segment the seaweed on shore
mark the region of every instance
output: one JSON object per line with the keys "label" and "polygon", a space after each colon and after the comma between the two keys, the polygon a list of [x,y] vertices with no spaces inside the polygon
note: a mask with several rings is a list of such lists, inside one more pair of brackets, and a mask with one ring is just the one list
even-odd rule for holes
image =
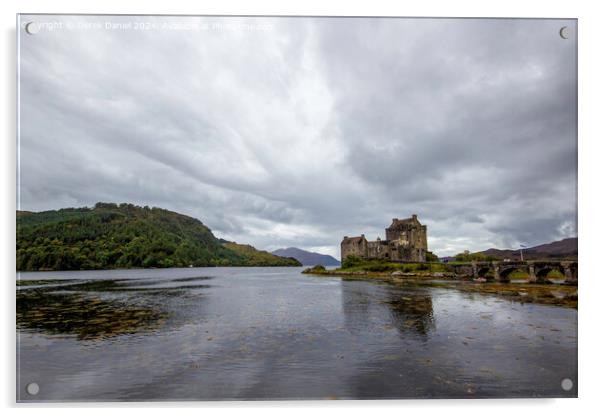
{"label": "seaweed on shore", "polygon": [[345,280],[369,280],[405,286],[417,286],[434,287],[457,290],[465,292],[499,296],[514,301],[525,303],[533,303],[562,306],[576,309],[578,305],[578,289],[574,286],[556,283],[548,284],[536,284],[515,281],[506,283],[499,283],[495,282],[481,283],[465,279],[455,279],[444,274],[422,273],[391,273],[360,271],[330,270],[318,270],[314,269],[307,269],[302,273],[324,276],[340,277]]}

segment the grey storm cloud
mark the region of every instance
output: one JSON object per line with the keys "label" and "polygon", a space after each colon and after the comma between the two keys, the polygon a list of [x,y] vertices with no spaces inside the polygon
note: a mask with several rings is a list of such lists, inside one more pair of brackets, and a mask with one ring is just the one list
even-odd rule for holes
{"label": "grey storm cloud", "polygon": [[[163,207],[199,218],[219,236],[270,250],[291,245],[337,255],[341,236],[364,233],[371,238],[382,235],[391,218],[416,214],[429,228],[429,247],[439,255],[450,255],[465,249],[508,248],[547,242],[577,234],[576,39],[562,40],[557,31],[566,25],[576,34],[575,20],[492,19],[299,18],[137,17],[119,16],[21,16],[22,23],[33,20],[47,24],[35,35],[20,34],[20,97],[19,208],[36,211],[72,206],[89,206],[98,201],[129,202]],[[127,25],[143,23],[143,31]]]}

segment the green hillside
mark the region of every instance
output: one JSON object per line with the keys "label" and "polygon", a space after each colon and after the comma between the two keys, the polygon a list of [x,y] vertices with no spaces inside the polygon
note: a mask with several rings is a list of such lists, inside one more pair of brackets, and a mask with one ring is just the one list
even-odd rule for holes
{"label": "green hillside", "polygon": [[228,249],[240,255],[245,258],[245,263],[249,266],[271,266],[275,265],[282,266],[301,266],[302,264],[292,257],[280,257],[265,251],[256,250],[255,248],[249,245],[238,244],[234,242],[227,242],[223,245]]}
{"label": "green hillside", "polygon": [[[211,230],[197,219],[159,208],[140,207],[130,204],[97,203],[93,208],[71,208],[36,213],[21,211],[17,213],[17,249],[16,268],[21,271],[44,270],[65,270],[160,267],[217,266],[263,266],[300,265],[297,261],[276,256],[268,257],[251,247],[245,254],[228,248],[212,234]],[[257,264],[256,258],[262,258],[261,264]],[[252,252],[260,253],[253,257]]]}

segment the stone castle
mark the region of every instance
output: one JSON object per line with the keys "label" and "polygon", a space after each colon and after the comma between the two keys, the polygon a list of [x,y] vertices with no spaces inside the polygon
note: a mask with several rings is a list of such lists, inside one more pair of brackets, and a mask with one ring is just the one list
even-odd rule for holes
{"label": "stone castle", "polygon": [[421,224],[418,220],[416,215],[411,215],[413,217],[401,220],[394,218],[391,225],[385,229],[386,236],[385,240],[368,241],[363,234],[358,237],[347,237],[346,235],[341,243],[341,260],[343,261],[347,256],[352,255],[366,259],[383,259],[393,261],[422,262],[426,262],[427,242],[426,226]]}

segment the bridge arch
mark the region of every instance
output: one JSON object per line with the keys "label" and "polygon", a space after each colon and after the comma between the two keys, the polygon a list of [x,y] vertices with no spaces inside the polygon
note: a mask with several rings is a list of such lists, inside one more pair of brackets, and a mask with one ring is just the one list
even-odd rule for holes
{"label": "bridge arch", "polygon": [[505,266],[501,266],[499,272],[499,280],[503,282],[508,282],[512,279],[510,279],[510,274],[516,271],[520,271],[524,272],[529,273],[529,269],[528,265],[524,264],[513,264],[511,265]]}
{"label": "bridge arch", "polygon": [[537,278],[547,278],[549,274],[553,271],[557,271],[560,272],[560,268],[559,267],[549,266],[545,266],[543,267],[538,269],[535,274]]}
{"label": "bridge arch", "polygon": [[495,275],[494,271],[494,267],[491,265],[480,265],[476,267],[476,277],[479,278],[485,278],[488,280],[493,280]]}
{"label": "bridge arch", "polygon": [[[555,282],[560,283],[561,281],[566,284],[574,284],[576,280],[577,264],[572,262],[555,263],[549,262],[547,263],[539,264],[535,264],[533,268],[534,279],[532,281],[536,283],[553,283]],[[556,277],[549,275],[553,272],[556,272]]]}
{"label": "bridge arch", "polygon": [[551,279],[550,273],[555,272],[563,276],[562,281],[566,280],[566,272],[561,264],[557,263],[546,263],[542,264],[534,264],[531,281],[533,283],[553,283]]}

